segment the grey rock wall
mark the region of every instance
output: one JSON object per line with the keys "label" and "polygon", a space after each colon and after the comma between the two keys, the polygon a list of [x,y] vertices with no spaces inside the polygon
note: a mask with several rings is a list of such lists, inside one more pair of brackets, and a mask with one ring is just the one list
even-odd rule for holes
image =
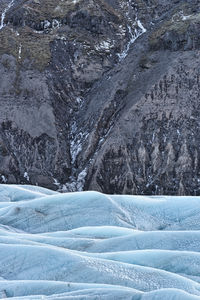
{"label": "grey rock wall", "polygon": [[[116,0],[104,1],[81,0],[76,1],[28,0],[30,1],[15,0],[12,7],[7,11],[4,22],[4,26],[0,31],[0,158],[0,181],[11,183],[30,183],[67,191],[89,189],[110,193],[147,194],[199,194],[200,185],[199,156],[199,96],[200,6],[198,1],[170,1],[150,0],[120,1]],[[3,1],[0,7],[2,12],[10,1]]]}

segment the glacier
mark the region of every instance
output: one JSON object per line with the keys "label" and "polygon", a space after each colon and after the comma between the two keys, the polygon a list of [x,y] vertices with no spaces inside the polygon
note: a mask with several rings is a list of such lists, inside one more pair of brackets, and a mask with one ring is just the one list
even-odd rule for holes
{"label": "glacier", "polygon": [[164,299],[169,300],[200,299],[200,197],[178,196],[146,196],[106,195],[95,191],[84,192],[62,193],[49,190],[38,186],[0,184],[0,299],[12,298],[17,299],[126,299],[138,300]]}

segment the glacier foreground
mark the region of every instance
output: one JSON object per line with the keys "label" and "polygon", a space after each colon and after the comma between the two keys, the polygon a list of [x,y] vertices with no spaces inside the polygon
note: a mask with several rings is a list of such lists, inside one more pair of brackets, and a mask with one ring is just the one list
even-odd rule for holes
{"label": "glacier foreground", "polygon": [[121,299],[144,300],[158,299],[169,300],[200,299],[200,197],[166,197],[128,196],[106,195],[96,192],[83,192],[62,194],[38,187],[30,186],[0,185],[0,299],[5,299],[11,297],[15,299],[109,299]]}

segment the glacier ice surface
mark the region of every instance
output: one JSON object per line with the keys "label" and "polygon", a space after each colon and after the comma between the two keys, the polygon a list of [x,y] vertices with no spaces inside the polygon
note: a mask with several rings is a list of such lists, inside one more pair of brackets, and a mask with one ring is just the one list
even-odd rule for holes
{"label": "glacier ice surface", "polygon": [[200,197],[174,197],[166,196],[152,197],[144,196],[106,195],[96,192],[83,192],[62,194],[39,187],[24,185],[11,185],[1,184],[0,190],[0,299],[10,298],[17,299],[137,299],[145,300],[158,299],[168,300],[173,299],[200,299],[200,201]]}

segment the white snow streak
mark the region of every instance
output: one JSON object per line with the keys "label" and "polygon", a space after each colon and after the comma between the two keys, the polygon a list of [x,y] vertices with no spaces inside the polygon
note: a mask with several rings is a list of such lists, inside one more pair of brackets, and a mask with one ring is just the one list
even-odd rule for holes
{"label": "white snow streak", "polygon": [[0,30],[4,27],[5,27],[4,21],[5,19],[6,14],[10,8],[14,5],[15,0],[11,0],[13,1],[9,2],[8,6],[6,7],[2,13],[1,18]]}
{"label": "white snow streak", "polygon": [[22,48],[22,44],[20,43],[19,47],[18,56],[19,60],[21,60],[21,56]]}
{"label": "white snow streak", "polygon": [[129,51],[130,47],[142,34],[146,32],[146,30],[140,21],[141,20],[136,20],[136,25],[135,23],[136,27],[135,26],[134,31],[128,24],[128,30],[131,37],[131,38],[126,46],[125,50],[120,54],[118,54],[119,60],[120,60],[124,59],[127,55]]}

